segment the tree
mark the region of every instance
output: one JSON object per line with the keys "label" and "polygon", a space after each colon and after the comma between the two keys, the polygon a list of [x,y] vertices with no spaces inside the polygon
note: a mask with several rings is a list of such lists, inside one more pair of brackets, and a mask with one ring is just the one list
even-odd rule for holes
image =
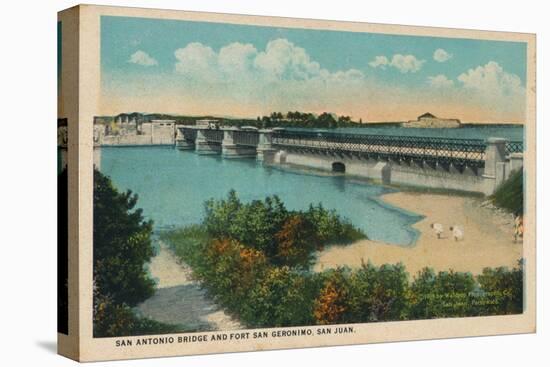
{"label": "tree", "polygon": [[152,257],[154,253],[151,241],[152,221],[146,221],[143,217],[141,209],[135,209],[138,197],[131,192],[121,193],[113,186],[111,180],[95,169],[93,199],[94,208],[93,215],[94,225],[93,232],[94,240],[93,249],[95,285],[100,295],[107,297],[115,304],[133,306],[152,296],[154,292],[154,282],[149,276],[144,266]]}
{"label": "tree", "polygon": [[333,115],[329,113],[325,112],[319,116],[317,120],[320,127],[325,128],[332,128],[336,126],[336,121]]}

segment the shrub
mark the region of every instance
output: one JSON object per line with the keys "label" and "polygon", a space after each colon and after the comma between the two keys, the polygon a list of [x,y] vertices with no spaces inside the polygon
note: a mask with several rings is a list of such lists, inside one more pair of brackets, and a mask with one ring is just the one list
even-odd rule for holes
{"label": "shrub", "polygon": [[279,232],[275,233],[275,239],[277,243],[277,251],[276,255],[277,263],[281,264],[285,264],[292,267],[297,266],[309,268],[318,240],[316,236],[315,229],[309,221],[298,215],[291,215],[285,222]]}
{"label": "shrub", "polygon": [[523,171],[521,168],[520,170],[514,171],[507,180],[502,183],[497,189],[492,197],[494,204],[509,211],[516,214],[523,214],[523,197],[524,193],[523,188]]}
{"label": "shrub", "polygon": [[192,266],[195,277],[201,281],[212,297],[231,314],[237,315],[242,323],[252,327],[269,327],[368,322],[520,313],[522,305],[522,267],[509,271],[503,268],[485,269],[482,275],[474,277],[470,274],[451,271],[435,273],[432,269],[426,268],[419,272],[412,281],[402,264],[376,266],[364,263],[359,269],[340,268],[319,273],[310,272],[309,266],[316,249],[323,244],[365,236],[349,223],[321,206],[311,206],[306,212],[288,211],[277,197],[245,203],[240,202],[235,193],[231,191],[226,200],[210,201],[207,205],[207,213],[203,224],[162,234],[161,238],[170,244],[178,256]]}
{"label": "shrub", "polygon": [[481,275],[477,276],[477,280],[486,298],[489,302],[482,304],[480,308],[482,314],[488,315],[497,314],[519,314],[523,312],[523,263],[520,261],[517,267],[511,270],[501,267],[493,269],[489,268],[484,269]]}
{"label": "shrub", "polygon": [[406,297],[409,288],[408,275],[402,264],[392,265],[384,265],[377,267],[369,263],[368,265],[363,264],[361,268],[351,274],[351,289],[350,322],[368,322],[397,320],[404,319],[408,305]]}
{"label": "shrub", "polygon": [[277,196],[269,197],[262,201],[256,200],[244,205],[239,199],[235,191],[231,190],[228,195],[227,199],[218,201],[212,200],[207,201],[205,205],[206,213],[204,223],[209,234],[215,238],[221,238],[225,237],[235,239],[244,244],[262,251],[270,258],[276,255],[277,247],[274,238],[275,234],[279,231],[288,216],[288,212],[280,200]]}
{"label": "shrub", "polygon": [[243,299],[241,318],[247,325],[254,327],[273,327],[307,325],[313,324],[313,301],[318,291],[315,279],[292,270],[287,266],[271,267],[250,291],[247,299]]}
{"label": "shrub", "polygon": [[329,211],[322,206],[322,204],[315,205],[317,206],[311,205],[304,215],[315,227],[319,243],[324,245],[333,244],[347,244],[367,237],[363,232],[356,228],[348,221],[343,219],[333,210]]}
{"label": "shrub", "polygon": [[470,273],[461,273],[452,271],[435,273],[432,269],[426,268],[417,274],[410,288],[409,301],[409,318],[414,319],[426,319],[448,317],[456,317],[475,316],[477,313],[477,309],[471,305],[471,294],[475,291],[476,285],[474,278]]}
{"label": "shrub", "polygon": [[349,277],[347,273],[348,269],[340,268],[333,271],[328,271],[325,275],[325,279],[324,284],[314,304],[314,315],[317,324],[324,325],[342,323],[347,322],[350,308],[350,290]]}

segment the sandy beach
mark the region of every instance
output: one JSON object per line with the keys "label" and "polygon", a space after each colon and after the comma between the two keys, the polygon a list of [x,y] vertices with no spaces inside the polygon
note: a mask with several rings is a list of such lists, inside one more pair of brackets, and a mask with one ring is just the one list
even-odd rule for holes
{"label": "sandy beach", "polygon": [[[450,270],[480,274],[485,267],[505,266],[512,268],[522,256],[522,242],[514,243],[513,234],[513,218],[508,215],[503,215],[481,205],[482,200],[478,198],[407,192],[398,192],[385,195],[382,199],[393,205],[424,216],[424,218],[413,225],[421,234],[414,245],[407,247],[383,243],[371,240],[363,240],[347,246],[332,246],[319,253],[314,269],[318,271],[343,265],[347,265],[353,268],[361,266],[361,262],[371,262],[375,265],[403,263],[411,276],[426,266],[438,271]],[[454,241],[449,226],[456,225],[463,229],[464,237],[462,241]],[[443,224],[445,231],[442,238],[438,239],[430,224],[435,222]]]}

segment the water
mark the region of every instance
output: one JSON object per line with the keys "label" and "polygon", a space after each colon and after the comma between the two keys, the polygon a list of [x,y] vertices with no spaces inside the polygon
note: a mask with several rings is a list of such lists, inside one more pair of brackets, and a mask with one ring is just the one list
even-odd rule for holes
{"label": "water", "polygon": [[503,125],[491,126],[487,125],[477,126],[468,126],[458,128],[404,128],[396,126],[366,127],[368,128],[341,128],[329,130],[320,129],[317,131],[325,131],[358,134],[378,135],[407,136],[439,137],[444,138],[477,139],[486,139],[490,137],[496,137],[505,138],[514,141],[523,141],[524,137],[524,128],[520,125]]}
{"label": "water", "polygon": [[336,210],[338,214],[349,219],[354,225],[364,230],[371,239],[405,246],[413,244],[419,233],[410,226],[422,217],[387,204],[379,200],[382,194],[390,192],[388,188],[350,180],[342,176],[322,175],[306,172],[298,172],[264,166],[254,160],[242,159],[233,160],[209,156],[202,156],[190,151],[180,151],[170,147],[103,147],[101,154],[101,171],[111,177],[118,190],[131,190],[139,195],[138,206],[142,208],[145,216],[154,220],[156,229],[200,223],[204,214],[203,205],[206,200],[226,198],[229,189],[235,189],[241,200],[246,202],[256,199],[263,199],[269,195],[278,195],[289,210],[307,209],[310,204],[322,203],[325,208]]}

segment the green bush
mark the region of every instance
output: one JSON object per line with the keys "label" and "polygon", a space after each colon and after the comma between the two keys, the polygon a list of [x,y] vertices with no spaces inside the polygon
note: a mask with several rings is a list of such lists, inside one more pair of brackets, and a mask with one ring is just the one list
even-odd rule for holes
{"label": "green bush", "polygon": [[152,222],[144,220],[141,210],[135,208],[138,198],[129,191],[125,193],[118,192],[108,177],[94,170],[93,213],[94,217],[93,236],[94,291],[93,332],[95,337],[106,337],[153,334],[181,331],[181,327],[161,323],[135,315],[132,307],[152,296],[154,292],[154,282],[149,276],[145,267],[154,254],[151,240]]}
{"label": "green bush", "polygon": [[[317,207],[312,205],[304,212],[287,210],[278,196],[267,197],[264,201],[256,200],[249,203],[242,203],[234,190],[230,190],[227,199],[217,200],[210,200],[205,203],[205,216],[203,224],[207,233],[213,238],[232,238],[247,246],[263,252],[271,262],[280,265],[296,265],[307,266],[309,262],[309,255],[315,249],[332,243],[347,244],[367,236],[346,220],[340,218],[335,211],[326,210],[320,203]],[[301,246],[296,253],[301,252],[301,257],[291,256],[285,260],[285,256],[281,256],[281,240],[285,231],[289,230],[289,222],[297,219],[298,226],[294,229],[296,246]]]}
{"label": "green bush", "polygon": [[486,315],[499,314],[519,314],[523,312],[523,263],[520,261],[517,267],[511,270],[501,267],[495,269],[489,268],[484,269],[482,274],[477,277],[477,280],[486,297],[489,302],[481,305],[481,313]]}
{"label": "green bush", "polygon": [[383,265],[379,267],[368,264],[351,273],[350,277],[352,286],[351,291],[352,296],[351,298],[352,302],[349,322],[367,322],[400,320],[405,318],[407,307],[407,302],[406,297],[409,286],[408,281],[408,274],[402,264],[392,265]]}
{"label": "green bush", "polygon": [[252,327],[274,327],[304,325],[314,325],[313,312],[313,303],[318,290],[318,283],[315,276],[308,276],[292,270],[287,266],[269,268],[250,291],[242,302],[241,312],[238,313],[242,321]]}
{"label": "green bush", "polygon": [[492,198],[495,204],[496,205],[518,215],[523,213],[524,197],[523,184],[524,178],[522,169],[514,171],[507,180],[502,183],[497,189]]}
{"label": "green bush", "polygon": [[432,269],[426,268],[417,274],[410,288],[409,301],[409,318],[414,319],[426,319],[448,317],[456,317],[475,316],[477,312],[477,308],[472,306],[471,295],[476,288],[475,278],[469,273],[461,273],[452,271],[435,273]]}
{"label": "green bush", "polygon": [[503,268],[485,269],[482,275],[474,277],[470,274],[451,271],[437,273],[427,268],[418,273],[411,282],[403,264],[376,266],[364,263],[359,269],[339,268],[318,273],[308,270],[317,248],[329,243],[344,243],[341,239],[364,238],[363,234],[332,211],[327,211],[320,205],[311,207],[305,212],[287,210],[277,197],[242,204],[233,190],[225,200],[207,202],[204,224],[164,233],[160,237],[174,249],[176,255],[192,267],[195,277],[200,280],[209,293],[227,312],[238,317],[241,323],[250,327],[269,327],[368,322],[522,313],[522,283],[523,271],[521,266],[510,271]]}

